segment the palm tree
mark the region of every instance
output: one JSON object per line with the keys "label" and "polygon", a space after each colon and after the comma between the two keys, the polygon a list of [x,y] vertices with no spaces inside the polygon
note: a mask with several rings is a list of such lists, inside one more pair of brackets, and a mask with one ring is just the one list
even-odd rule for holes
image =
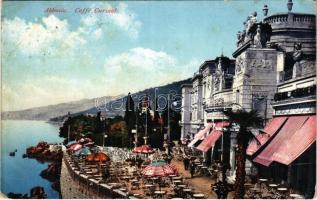
{"label": "palm tree", "polygon": [[236,161],[236,167],[237,165],[236,174],[236,179],[234,187],[235,192],[234,193],[234,198],[238,199],[242,199],[244,197],[245,191],[244,185],[246,173],[245,169],[246,157],[246,150],[249,143],[251,139],[255,138],[250,129],[252,127],[256,128],[257,127],[261,127],[263,124],[263,119],[258,115],[257,111],[253,110],[249,112],[244,110],[240,110],[234,111],[230,110],[228,111],[224,111],[224,113],[228,118],[229,122],[238,124],[240,127],[239,131],[237,134],[237,138]]}

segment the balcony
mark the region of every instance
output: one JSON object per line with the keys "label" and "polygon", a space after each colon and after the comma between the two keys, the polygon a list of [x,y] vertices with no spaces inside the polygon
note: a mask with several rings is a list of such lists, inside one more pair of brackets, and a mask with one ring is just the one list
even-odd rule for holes
{"label": "balcony", "polygon": [[298,70],[294,76],[293,74],[293,68],[283,71],[279,72],[279,84],[283,84],[287,82],[290,82],[305,78],[316,75],[316,71],[315,62],[313,61],[305,61],[301,62],[301,69]]}
{"label": "balcony", "polygon": [[308,14],[294,13],[290,12],[288,13],[280,13],[266,17],[264,20],[264,22],[268,23],[272,26],[273,30],[274,28],[278,28],[297,27],[295,28],[302,27],[314,27],[315,25],[315,16],[312,14]]}

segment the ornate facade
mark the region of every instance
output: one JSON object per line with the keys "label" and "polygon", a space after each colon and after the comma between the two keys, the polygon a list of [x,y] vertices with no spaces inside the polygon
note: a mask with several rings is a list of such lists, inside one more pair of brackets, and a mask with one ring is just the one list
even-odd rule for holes
{"label": "ornate facade", "polygon": [[[191,137],[200,130],[199,126],[207,126],[208,122],[226,121],[221,111],[228,109],[232,109],[257,110],[265,120],[263,128],[273,119],[280,116],[289,117],[287,116],[307,115],[308,117],[316,114],[316,32],[315,15],[296,13],[292,12],[292,1],[290,0],[287,5],[288,12],[276,14],[268,16],[268,6],[264,5],[263,12],[264,15],[263,20],[258,20],[256,12],[249,16],[243,24],[243,30],[238,32],[237,37],[236,50],[232,53],[235,60],[222,56],[219,57],[214,60],[206,61],[200,66],[198,73],[194,76],[191,91],[192,98],[191,105],[192,110],[187,114],[192,115],[189,121],[183,121],[183,128],[187,126],[186,130],[192,130],[187,132],[183,129],[183,138],[187,135]],[[225,148],[230,149],[230,163],[232,172],[235,169],[234,154],[235,139],[234,134],[231,134],[230,142],[225,145],[221,144],[223,152]],[[183,98],[186,98],[187,93],[183,89]],[[201,108],[201,113],[195,110]],[[227,134],[224,131],[223,137]],[[255,129],[254,134],[258,134]],[[315,165],[308,169],[313,169]],[[250,168],[251,162],[248,165]]]}

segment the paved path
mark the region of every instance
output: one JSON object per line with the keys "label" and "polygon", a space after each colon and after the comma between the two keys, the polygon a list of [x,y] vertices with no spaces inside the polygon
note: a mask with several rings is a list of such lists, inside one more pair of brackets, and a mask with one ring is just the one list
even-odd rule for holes
{"label": "paved path", "polygon": [[[187,172],[184,168],[183,162],[181,161],[176,161],[174,158],[171,163],[173,165],[177,168],[179,173],[185,178],[188,183],[189,181],[189,185],[196,189],[194,191],[205,194],[207,199],[216,199],[217,197],[217,195],[212,191],[211,190],[211,184],[215,184],[215,180],[214,180],[209,177],[197,175],[195,175],[192,179],[188,169]],[[228,198],[232,198],[233,196],[233,192],[229,193]]]}

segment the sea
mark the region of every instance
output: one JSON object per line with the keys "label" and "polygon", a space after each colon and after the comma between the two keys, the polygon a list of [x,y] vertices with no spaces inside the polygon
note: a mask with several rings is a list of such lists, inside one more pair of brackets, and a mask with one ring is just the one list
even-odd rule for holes
{"label": "sea", "polygon": [[[39,186],[43,187],[47,195],[47,198],[51,198],[55,199],[59,198],[59,193],[51,188],[51,182],[41,177],[40,174],[42,170],[46,169],[49,163],[46,162],[42,163],[34,159],[22,158],[22,156],[28,147],[37,145],[38,142],[43,141],[50,143],[59,143],[63,141],[63,139],[59,137],[59,126],[51,124],[44,121],[16,120],[3,120],[1,123],[1,158],[0,171],[1,183],[0,187],[3,194],[7,195],[9,192],[25,194],[29,194],[32,187]],[[9,156],[9,153],[17,148],[17,151],[14,157]]]}

